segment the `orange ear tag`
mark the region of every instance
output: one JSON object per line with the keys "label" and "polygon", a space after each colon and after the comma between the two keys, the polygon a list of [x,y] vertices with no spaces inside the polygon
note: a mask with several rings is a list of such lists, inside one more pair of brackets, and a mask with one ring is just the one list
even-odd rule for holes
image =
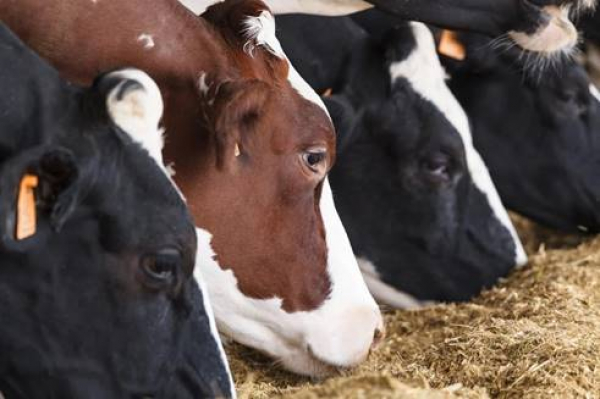
{"label": "orange ear tag", "polygon": [[466,51],[465,47],[459,40],[456,33],[452,31],[447,30],[443,30],[438,48],[438,52],[443,55],[450,58],[455,60],[462,61],[466,58]]}
{"label": "orange ear tag", "polygon": [[16,237],[17,240],[22,240],[31,237],[36,233],[37,225],[35,197],[35,190],[38,185],[38,176],[26,174],[21,180],[19,190],[17,202]]}

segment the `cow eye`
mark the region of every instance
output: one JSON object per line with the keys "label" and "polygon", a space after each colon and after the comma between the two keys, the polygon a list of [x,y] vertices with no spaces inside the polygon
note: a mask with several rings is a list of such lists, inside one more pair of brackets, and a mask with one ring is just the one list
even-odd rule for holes
{"label": "cow eye", "polygon": [[324,173],[326,169],[326,149],[312,149],[303,153],[302,157],[305,164],[312,172],[317,173]]}
{"label": "cow eye", "polygon": [[154,289],[162,289],[170,287],[175,282],[178,271],[182,266],[182,255],[178,250],[169,248],[170,249],[165,249],[143,256],[141,260],[141,269],[146,285]]}
{"label": "cow eye", "polygon": [[450,180],[451,168],[451,161],[449,156],[445,154],[441,153],[437,153],[427,158],[423,161],[422,165],[426,172],[433,177],[441,180],[446,181]]}

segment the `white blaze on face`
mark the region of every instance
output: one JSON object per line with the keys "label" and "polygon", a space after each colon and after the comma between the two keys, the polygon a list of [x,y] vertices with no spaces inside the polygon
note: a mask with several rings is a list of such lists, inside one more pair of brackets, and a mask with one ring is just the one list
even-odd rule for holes
{"label": "white blaze on face", "polygon": [[[139,143],[155,160],[163,168],[162,148],[164,143],[162,129],[158,126],[163,114],[164,106],[160,90],[154,81],[145,73],[136,69],[125,69],[108,74],[106,79],[115,78],[123,80],[109,93],[106,104],[108,112],[115,124],[130,136],[134,142]],[[137,82],[128,89],[125,85],[131,84]]]}
{"label": "white blaze on face", "polygon": [[435,44],[432,34],[424,24],[412,22],[411,24],[417,44],[415,49],[406,60],[391,64],[390,73],[392,81],[401,78],[406,79],[420,96],[435,105],[455,128],[461,136],[465,149],[469,172],[474,184],[486,197],[497,219],[505,226],[512,236],[516,249],[515,265],[522,266],[527,262],[527,257],[519,238],[489,174],[488,170],[480,155],[474,147],[468,119],[466,114],[446,84],[445,79],[445,72],[436,53]]}
{"label": "white blaze on face", "polygon": [[[333,367],[349,367],[357,365],[367,357],[377,330],[383,333],[383,321],[378,307],[368,290],[361,275],[348,238],[335,208],[329,182],[324,180],[320,207],[326,234],[326,243],[328,250],[327,271],[331,284],[331,294],[316,310],[288,313],[282,309],[282,300],[278,298],[263,300],[246,297],[239,289],[236,278],[229,265],[219,265],[210,244],[211,236],[199,231],[199,253],[196,275],[204,278],[215,312],[218,328],[222,333],[238,342],[257,349],[278,360],[288,370],[305,375],[320,376],[331,372]],[[262,46],[283,59],[287,59],[275,35],[275,25],[271,13],[263,12],[260,16],[248,18],[246,34],[251,46]],[[324,108],[320,98],[291,68],[290,83],[305,98]]]}

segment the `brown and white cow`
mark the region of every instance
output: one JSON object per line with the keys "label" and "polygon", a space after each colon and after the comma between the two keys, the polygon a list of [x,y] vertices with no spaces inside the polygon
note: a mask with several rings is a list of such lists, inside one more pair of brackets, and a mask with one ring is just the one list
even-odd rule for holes
{"label": "brown and white cow", "polygon": [[327,175],[335,159],[335,137],[333,126],[321,100],[290,65],[275,36],[275,24],[269,9],[259,0],[230,0],[211,7],[201,18],[194,15],[174,0],[100,0],[76,1],[0,0],[1,18],[32,47],[52,62],[66,77],[85,83],[99,72],[128,64],[147,71],[158,83],[165,97],[165,161],[174,163],[176,178],[199,227],[198,268],[206,281],[219,328],[226,335],[275,357],[289,370],[310,375],[323,375],[337,367],[351,367],[364,360],[383,330],[381,314],[362,279],[345,231],[335,209]]}

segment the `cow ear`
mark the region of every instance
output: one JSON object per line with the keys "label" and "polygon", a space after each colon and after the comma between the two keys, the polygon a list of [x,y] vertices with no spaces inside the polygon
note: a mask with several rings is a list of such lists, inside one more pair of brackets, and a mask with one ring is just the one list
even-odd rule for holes
{"label": "cow ear", "polygon": [[343,94],[336,94],[328,96],[322,98],[329,112],[336,130],[337,146],[337,151],[341,153],[351,140],[352,134],[357,118],[355,109],[349,100]]}
{"label": "cow ear", "polygon": [[135,142],[141,145],[159,164],[163,166],[162,151],[164,143],[162,130],[160,124],[164,109],[163,101],[160,90],[154,80],[145,73],[136,69],[121,69],[101,76],[96,83],[104,97],[108,114],[111,120]]}
{"label": "cow ear", "polygon": [[58,232],[72,214],[77,204],[79,196],[78,169],[74,156],[69,150],[61,147],[46,148],[48,147],[29,150],[6,162],[0,170],[0,191],[3,195],[0,201],[0,217],[2,221],[0,235],[3,245],[24,240],[37,234],[39,221],[43,218],[47,219],[52,229]]}
{"label": "cow ear", "polygon": [[268,100],[271,89],[263,82],[255,80],[238,82],[225,82],[219,86],[213,106],[212,115],[214,115],[213,126],[216,139],[217,153],[217,168],[225,168],[237,159],[243,159],[248,156],[248,145],[251,140],[251,136],[256,127],[260,123],[265,105]]}

